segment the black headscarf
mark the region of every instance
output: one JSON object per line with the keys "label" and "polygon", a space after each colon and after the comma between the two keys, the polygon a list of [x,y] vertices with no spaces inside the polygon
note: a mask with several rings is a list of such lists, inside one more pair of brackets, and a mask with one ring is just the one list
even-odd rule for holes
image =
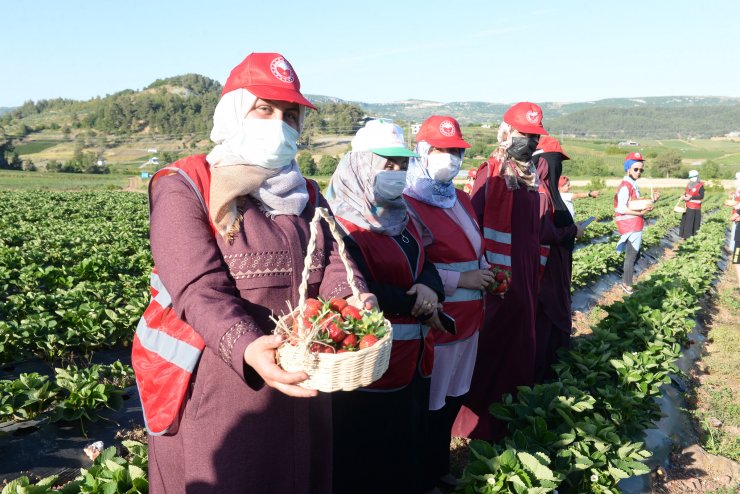
{"label": "black headscarf", "polygon": [[[538,171],[541,179],[549,190],[551,199],[554,207],[554,225],[561,228],[574,224],[574,220],[567,208],[560,194],[558,187],[558,183],[562,173],[562,163],[565,157],[559,152],[548,152],[535,155],[536,158],[542,158],[547,164],[546,170],[541,161],[538,161]],[[574,248],[575,240],[574,238],[563,245],[571,250]]]}

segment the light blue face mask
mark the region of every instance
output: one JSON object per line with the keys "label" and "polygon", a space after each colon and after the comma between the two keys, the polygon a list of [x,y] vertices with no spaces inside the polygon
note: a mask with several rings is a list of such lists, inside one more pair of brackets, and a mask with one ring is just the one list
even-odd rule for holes
{"label": "light blue face mask", "polygon": [[281,120],[271,118],[267,119],[249,118],[242,121],[241,132],[228,139],[225,143],[231,150],[239,155],[244,159],[245,163],[271,169],[280,169],[290,164],[297,154],[297,141],[300,136],[299,132]]}
{"label": "light blue face mask", "polygon": [[380,171],[375,175],[374,190],[374,195],[377,202],[390,201],[394,201],[400,198],[406,185],[406,171]]}

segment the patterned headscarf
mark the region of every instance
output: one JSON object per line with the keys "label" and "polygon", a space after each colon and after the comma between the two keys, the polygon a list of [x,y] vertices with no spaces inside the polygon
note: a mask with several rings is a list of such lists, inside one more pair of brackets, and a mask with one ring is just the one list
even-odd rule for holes
{"label": "patterned headscarf", "polygon": [[525,185],[529,191],[538,191],[539,182],[536,167],[533,161],[523,162],[514,159],[505,152],[513,144],[512,126],[506,122],[502,122],[498,130],[497,139],[500,145],[491,155],[496,158],[502,163],[501,170],[501,175],[504,179],[508,190],[516,190]]}
{"label": "patterned headscarf", "polygon": [[415,147],[415,151],[419,156],[419,158],[411,157],[409,163],[406,180],[407,184],[404,193],[427,204],[446,209],[451,208],[455,205],[457,198],[453,182],[441,182],[434,179],[430,176],[427,168],[428,156],[432,146],[424,141],[419,141]]}
{"label": "patterned headscarf", "polygon": [[[224,238],[231,239],[240,228],[240,214],[237,207],[237,198],[248,195],[255,198],[264,212],[270,215],[299,215],[308,203],[308,194],[305,182],[294,159],[289,165],[277,170],[265,168],[248,163],[229,143],[238,142],[244,118],[254,107],[257,97],[245,89],[239,88],[224,94],[217,105],[214,114],[214,125],[211,132],[211,140],[217,144],[208,155],[207,160],[211,167],[210,202],[209,207],[211,219],[218,231]],[[304,106],[299,106],[300,127],[302,126],[305,110]]]}
{"label": "patterned headscarf", "polygon": [[383,234],[393,236],[400,234],[404,229],[409,219],[405,202],[402,197],[392,201],[380,200],[375,198],[374,189],[376,175],[383,170],[387,160],[369,151],[353,151],[344,155],[331,178],[326,195],[328,201],[335,216],[342,218],[364,229]]}

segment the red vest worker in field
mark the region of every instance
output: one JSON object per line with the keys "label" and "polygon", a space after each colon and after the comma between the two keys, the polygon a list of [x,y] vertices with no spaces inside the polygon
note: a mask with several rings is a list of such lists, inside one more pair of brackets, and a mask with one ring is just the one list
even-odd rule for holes
{"label": "red vest worker in field", "polygon": [[409,157],[417,156],[405,147],[402,128],[389,121],[373,119],[358,131],[352,142],[352,150],[341,159],[330,181],[327,197],[340,226],[346,232],[345,245],[378,300],[378,305],[394,328],[389,366],[384,375],[370,386],[350,392],[337,392],[332,394],[334,435],[334,493],[417,493],[421,491],[421,461],[425,452],[425,424],[429,398],[429,383],[434,359],[432,338],[429,325],[438,326],[437,310],[444,297],[442,282],[434,265],[426,259],[420,234],[410,220],[403,194]]}
{"label": "red vest worker in field", "polygon": [[[275,364],[275,351],[283,338],[270,334],[275,326],[269,315],[286,313],[286,300],[296,307],[314,203],[329,208],[313,183],[308,183],[301,175],[294,159],[305,108],[314,106],[301,95],[299,79],[286,59],[277,53],[253,53],[232,70],[215,111],[211,139],[217,144],[209,154],[188,157],[157,173],[150,184],[151,249],[161,283],[158,297],[167,294],[178,316],[192,326],[205,345],[192,376],[177,432],[169,430],[166,435],[148,435],[150,493],[300,493],[331,492],[331,396],[296,386],[307,374],[285,372]],[[309,281],[308,296],[345,297],[352,293],[334,239],[326,226],[318,236],[318,251]],[[176,356],[188,345],[164,333],[149,339],[155,328],[136,334],[150,353],[161,352],[161,358]],[[137,381],[148,378],[146,365],[137,369]],[[167,383],[167,375],[154,376]]]}
{"label": "red vest worker in field", "polygon": [[538,105],[527,102],[514,104],[505,114],[498,133],[499,146],[479,169],[473,188],[472,202],[478,221],[482,224],[486,259],[493,267],[510,274],[510,280],[499,293],[487,294],[485,304],[485,320],[480,333],[476,364],[469,393],[453,427],[453,435],[494,440],[501,438],[505,432],[505,424],[492,416],[488,410],[490,403],[500,402],[505,393],[515,393],[517,385],[533,385],[535,358],[535,315],[539,285],[540,253],[539,182],[532,158],[540,136],[548,134],[542,125],[542,110]]}
{"label": "red vest worker in field", "polygon": [[443,282],[446,298],[442,310],[455,321],[454,333],[432,329],[435,347],[429,406],[429,435],[425,490],[433,493],[437,483],[454,484],[456,479],[449,474],[451,430],[452,425],[470,386],[478,344],[478,333],[483,321],[483,297],[485,290],[494,280],[494,276],[483,256],[481,235],[469,197],[465,192],[456,189],[452,181],[460,171],[465,148],[471,147],[463,138],[458,122],[452,117],[435,115],[427,119],[420,127],[415,150],[420,158],[411,158],[407,175],[404,196],[412,219],[421,235],[427,259],[435,265]]}
{"label": "red vest worker in field", "polygon": [[[630,203],[640,198],[640,193],[637,182],[644,171],[644,159],[641,153],[634,152],[627,155],[624,164],[625,176],[620,184],[614,197],[615,219],[619,232],[621,236],[616,248],[617,252],[625,252],[625,258],[623,266],[623,280],[621,284],[622,289],[628,294],[633,293],[632,282],[633,284],[634,265],[638,257],[642,240],[642,232],[645,223],[644,216],[653,209],[652,203],[638,207]],[[651,200],[656,201],[659,197],[659,193],[655,191]]]}
{"label": "red vest worker in field", "polygon": [[680,225],[679,234],[684,239],[688,238],[696,234],[701,225],[701,205],[704,198],[704,187],[699,178],[699,172],[696,170],[690,170],[688,175],[689,179],[685,192],[682,198],[685,202],[686,211],[683,213]]}
{"label": "red vest worker in field", "polygon": [[557,349],[569,347],[572,325],[570,288],[572,268],[572,254],[576,238],[583,236],[583,229],[573,221],[573,217],[561,197],[557,186],[562,173],[563,161],[569,159],[556,139],[550,136],[542,136],[534,156],[538,159],[537,168],[539,177],[542,182],[540,186],[540,241],[549,246],[548,253],[541,280],[537,306],[536,325],[537,350],[535,372],[535,382],[543,382],[547,378],[555,377],[550,367],[557,361]]}

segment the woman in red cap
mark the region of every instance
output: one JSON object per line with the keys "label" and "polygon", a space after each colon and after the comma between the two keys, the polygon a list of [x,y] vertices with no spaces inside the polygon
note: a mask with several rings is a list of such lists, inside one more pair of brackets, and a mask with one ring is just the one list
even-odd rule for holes
{"label": "woman in red cap", "polygon": [[465,149],[471,147],[463,138],[458,122],[450,116],[431,116],[422,124],[416,137],[417,143],[415,151],[420,157],[410,159],[404,195],[412,220],[420,232],[428,260],[435,264],[444,285],[446,299],[443,305],[443,311],[456,325],[445,330],[433,329],[434,343],[434,362],[429,403],[427,456],[424,487],[427,492],[435,492],[437,482],[454,485],[456,481],[449,471],[451,427],[469,389],[478,345],[478,332],[483,321],[483,293],[495,278],[482,254],[482,237],[468,194],[456,189],[452,181],[459,173]]}
{"label": "woman in red cap", "polygon": [[[209,154],[187,157],[158,172],[150,183],[151,247],[159,278],[157,298],[167,294],[177,315],[193,328],[205,346],[194,370],[177,429],[151,430],[148,438],[150,492],[295,493],[331,493],[331,397],[297,386],[307,374],[285,372],[275,364],[275,351],[283,339],[271,333],[275,326],[269,316],[286,312],[286,302],[297,306],[310,222],[316,206],[328,207],[315,184],[302,178],[294,158],[306,107],[314,107],[300,92],[299,79],[286,59],[277,53],[252,53],[231,72],[215,112],[211,139],[217,144]],[[351,294],[344,269],[328,227],[320,229],[308,287],[308,296],[346,297]],[[183,342],[164,335],[148,340],[153,330],[140,326],[136,333],[165,359],[185,347]],[[151,378],[142,367],[137,372],[137,380]],[[364,293],[363,301],[373,305],[372,297]]]}
{"label": "woman in red cap", "polygon": [[469,393],[453,427],[453,435],[485,439],[491,441],[499,439],[505,434],[505,424],[495,419],[488,411],[490,405],[501,400],[505,393],[515,393],[517,386],[533,384],[535,355],[535,315],[537,300],[540,257],[539,181],[532,158],[540,136],[548,134],[542,125],[542,110],[538,105],[527,102],[514,104],[505,114],[498,133],[499,146],[479,169],[473,188],[472,204],[483,230],[485,256],[488,263],[510,273],[511,279],[507,293],[486,295],[484,324],[480,332],[476,364]]}
{"label": "woman in red cap", "polygon": [[573,216],[560,196],[558,185],[562,172],[562,161],[569,159],[556,139],[550,136],[542,136],[539,142],[538,149],[535,153],[538,175],[541,181],[540,188],[540,241],[547,247],[542,251],[547,260],[542,273],[538,298],[536,320],[536,341],[535,382],[544,382],[545,378],[555,377],[550,368],[556,361],[557,349],[569,347],[572,326],[570,289],[572,268],[572,254],[576,238],[583,236],[583,228],[574,222]]}

